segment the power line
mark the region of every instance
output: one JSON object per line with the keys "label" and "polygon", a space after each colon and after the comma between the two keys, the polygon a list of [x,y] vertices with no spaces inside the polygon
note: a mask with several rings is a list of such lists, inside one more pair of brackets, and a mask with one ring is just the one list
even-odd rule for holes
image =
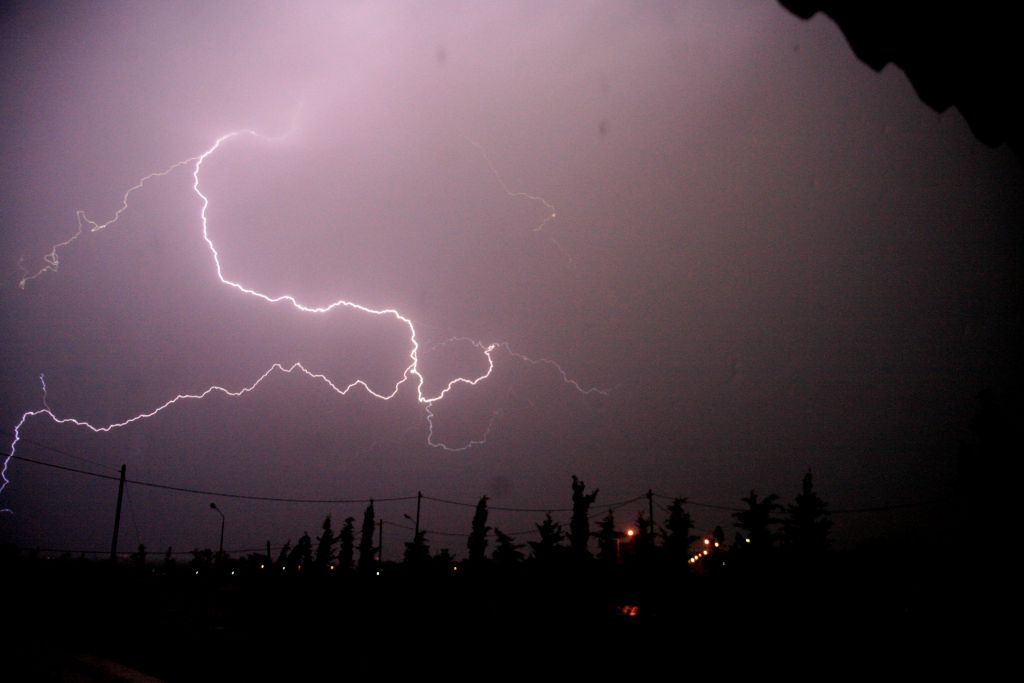
{"label": "power line", "polygon": [[872,507],[856,508],[849,508],[827,511],[828,514],[843,514],[858,513],[881,512],[903,509],[943,504],[948,503],[950,499],[948,497],[925,501],[921,501]]}
{"label": "power line", "polygon": [[671,500],[673,501],[677,499],[684,500],[686,505],[706,508],[732,512],[738,512],[743,509],[731,506],[695,501],[685,497],[667,495],[658,493],[654,493],[654,496],[666,500]]}
{"label": "power line", "polygon": [[[415,500],[416,496],[356,499],[315,499],[263,496],[215,491],[163,484],[126,478],[125,482],[135,485],[199,495],[270,502],[314,504],[373,503],[393,502]],[[108,475],[37,460],[14,454],[8,456],[15,459],[39,465],[105,479],[118,480],[118,476]]]}
{"label": "power line", "polygon": [[[267,502],[306,504],[359,504],[400,502],[416,500],[417,495],[392,497],[335,499],[300,498],[252,495],[193,488],[127,478],[126,482],[134,485],[199,495]],[[830,515],[882,512],[948,503],[948,497],[925,501],[920,501],[859,508],[846,508],[827,511]],[[51,468],[109,480],[119,480],[119,476],[96,472],[43,461],[16,454],[3,454],[10,458]],[[563,513],[572,511],[572,507],[554,508],[488,506],[488,511],[540,513]],[[739,513],[743,508],[694,501],[684,497],[654,493],[655,497],[667,500],[684,499],[686,505]],[[461,507],[475,508],[477,504],[423,495],[424,500]],[[613,510],[645,498],[645,493],[633,498],[601,506],[605,509]],[[56,449],[48,449],[72,457],[78,457]],[[599,512],[588,513],[588,519],[593,519]]]}
{"label": "power line", "polygon": [[[73,555],[109,555],[109,549],[103,550],[94,550],[51,548],[16,546],[12,546],[20,551],[24,551],[44,553],[57,553]],[[231,549],[223,551],[227,554],[258,553],[265,555],[266,546],[259,548]],[[178,555],[189,555],[203,552],[197,548],[192,550],[185,550],[173,551],[169,554],[173,556]],[[165,556],[169,553],[147,549],[147,555],[158,556]],[[283,546],[271,546],[271,550],[278,550]],[[135,553],[118,553],[120,555]]]}
{"label": "power line", "polygon": [[[552,507],[533,508],[500,506],[495,506],[487,505],[488,511],[514,512],[547,513],[557,513],[572,512],[573,508],[569,507],[558,508]],[[439,498],[423,495],[424,500],[462,507],[474,508],[479,504]],[[618,508],[644,498],[644,494],[630,499],[609,504],[606,506],[600,506],[610,509]],[[598,513],[591,513],[588,517],[596,515]]]}
{"label": "power line", "polygon": [[[99,467],[113,471],[118,472],[119,468],[114,467],[76,455],[55,447],[50,446],[26,437],[18,435],[18,441],[30,444],[39,448],[71,458],[92,464]],[[0,428],[0,432],[15,438],[15,434],[6,429]]]}
{"label": "power line", "polygon": [[[499,506],[493,506],[487,505],[488,511],[519,512],[569,512],[573,508],[523,508]],[[475,508],[478,503],[471,503],[438,498],[424,495],[422,499],[445,504],[464,507]]]}
{"label": "power line", "polygon": [[[421,528],[419,531],[427,536],[437,536],[458,537],[467,538],[470,534],[461,532],[443,531]],[[414,527],[385,520],[380,520],[386,525],[409,531],[415,531]]]}
{"label": "power line", "polygon": [[[859,508],[844,508],[825,511],[830,515],[881,512],[943,504],[949,502],[949,497],[945,497],[931,500],[892,504]],[[740,513],[744,509],[698,502],[683,498],[686,505],[690,505]],[[677,497],[654,493],[656,497],[673,500]]]}
{"label": "power line", "polygon": [[110,480],[119,480],[119,476],[110,475],[88,471],[57,464],[37,460],[24,456],[12,454],[4,454],[9,458],[62,470]]}

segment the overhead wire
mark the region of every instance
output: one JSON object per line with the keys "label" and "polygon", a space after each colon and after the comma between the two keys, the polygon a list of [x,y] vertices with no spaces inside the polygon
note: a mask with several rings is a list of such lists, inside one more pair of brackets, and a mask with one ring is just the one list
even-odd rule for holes
{"label": "overhead wire", "polygon": [[[362,504],[412,501],[420,497],[425,500],[442,504],[468,508],[474,508],[480,504],[426,495],[370,498],[311,498],[268,496],[220,491],[159,483],[150,481],[126,478],[125,482],[134,485],[197,495],[267,502],[306,504]],[[684,500],[686,505],[739,513],[743,508],[703,502],[650,491],[628,499],[614,502],[600,507],[610,512],[650,496],[663,500]],[[827,511],[830,515],[881,512],[940,504],[949,501],[945,497],[940,499],[858,508],[844,508]],[[110,480],[120,480],[120,475],[102,473],[35,459],[19,454],[7,454],[10,458],[63,471]],[[488,506],[488,511],[534,513],[565,513],[573,511],[571,507],[550,507]],[[42,449],[108,469],[117,470],[108,466],[33,440],[21,439]],[[469,537],[468,533],[443,530],[426,530],[429,534],[456,537]],[[129,499],[127,508],[135,529],[137,539],[141,544],[141,533]],[[512,537],[537,533],[537,524],[534,528],[508,533]],[[397,523],[381,520],[388,525],[409,530],[414,529]],[[602,513],[598,510],[588,514],[586,519],[590,520]],[[656,503],[661,511],[669,510],[662,503]],[[561,526],[567,525],[565,521],[556,521]]]}
{"label": "overhead wire", "polygon": [[[21,435],[17,435],[19,442],[27,443],[39,448],[74,459],[82,461],[99,467],[117,472],[119,468],[111,466],[107,464],[95,461],[40,442]],[[15,434],[4,428],[0,428],[0,432],[14,438]]]}
{"label": "overhead wire", "polygon": [[[153,488],[193,494],[236,499],[241,499],[268,502],[316,504],[373,503],[395,502],[415,500],[417,496],[339,499],[300,498],[265,496],[199,489],[126,478],[125,482],[135,485]],[[8,456],[14,459],[39,465],[111,480],[119,480],[119,476],[109,475],[70,467],[33,459],[17,454]]]}

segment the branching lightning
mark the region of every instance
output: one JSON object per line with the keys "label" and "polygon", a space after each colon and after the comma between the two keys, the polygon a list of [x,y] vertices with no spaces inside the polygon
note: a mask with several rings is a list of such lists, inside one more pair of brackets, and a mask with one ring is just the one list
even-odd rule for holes
{"label": "branching lightning", "polygon": [[121,205],[110,219],[103,223],[97,223],[87,217],[84,211],[76,210],[77,231],[69,238],[53,246],[51,250],[41,258],[45,264],[34,273],[23,276],[19,283],[19,288],[24,289],[29,281],[34,280],[48,272],[55,272],[60,268],[59,251],[69,246],[81,237],[86,228],[91,232],[98,232],[117,222],[120,217],[128,208],[128,202],[131,195],[142,188],[151,179],[168,175],[177,169],[199,161],[200,157],[193,157],[177,162],[162,171],[156,172],[146,175],[123,194]]}
{"label": "branching lightning", "polygon": [[523,198],[541,204],[547,209],[549,213],[534,229],[535,232],[541,232],[547,224],[554,220],[557,216],[557,212],[554,206],[548,201],[542,197],[537,196],[524,192],[511,190],[507,185],[499,172],[492,162],[484,148],[478,143],[472,139],[466,138],[469,143],[476,147],[485,161],[497,181],[503,190],[509,197],[517,198]]}
{"label": "branching lightning", "polygon": [[[557,211],[551,203],[542,197],[519,191],[514,191],[510,189],[493,163],[483,146],[469,138],[465,138],[469,143],[476,147],[502,189],[509,197],[525,199],[540,204],[549,212],[532,231],[541,233],[549,223],[557,218]],[[553,236],[547,235],[547,239],[562,255],[570,267],[574,267],[574,261],[572,257]]]}
{"label": "branching lightning", "polygon": [[[235,139],[249,136],[267,142],[282,139],[264,136],[249,128],[224,134],[202,153],[177,162],[160,171],[144,176],[123,194],[121,204],[110,218],[103,222],[93,221],[81,209],[76,212],[77,230],[71,237],[57,244],[42,258],[44,265],[34,273],[25,275],[19,282],[19,288],[49,272],[56,272],[60,264],[59,252],[68,247],[87,232],[97,232],[114,225],[128,209],[131,197],[150,181],[167,176],[180,169],[191,168],[192,188],[200,203],[199,220],[204,240],[211,254],[217,279],[224,285],[271,304],[283,303],[305,313],[323,315],[339,308],[349,308],[369,315],[392,318],[405,328],[409,341],[409,362],[400,377],[387,391],[376,390],[360,378],[343,385],[296,362],[289,365],[275,363],[249,385],[236,389],[213,385],[199,392],[180,394],[149,410],[110,424],[98,425],[77,418],[59,416],[47,403],[45,378],[40,374],[43,395],[42,408],[24,412],[14,429],[14,436],[0,472],[0,493],[10,483],[6,475],[10,458],[14,456],[25,424],[31,418],[46,417],[57,424],[84,428],[94,433],[107,433],[152,417],[178,403],[201,400],[216,392],[234,399],[252,392],[274,373],[298,374],[323,383],[342,397],[358,386],[375,398],[386,401],[396,396],[407,382],[415,386],[417,401],[424,409],[427,426],[427,445],[452,452],[463,451],[485,443],[500,413],[494,412],[483,434],[460,445],[449,445],[435,439],[433,406],[461,386],[474,387],[489,378],[495,369],[495,352],[501,349],[510,357],[532,365],[546,365],[554,368],[565,383],[583,395],[595,393],[607,395],[607,390],[584,387],[570,377],[558,363],[547,359],[533,359],[514,351],[506,342],[485,343],[465,338],[452,338],[470,342],[486,360],[486,369],[474,376],[458,376],[448,381],[437,393],[431,395],[424,392],[425,379],[419,368],[419,343],[413,321],[393,308],[375,309],[341,298],[323,306],[307,306],[289,294],[268,294],[251,288],[224,275],[218,250],[209,232],[208,210],[211,200],[202,187],[201,172],[206,161]],[[541,204],[550,212],[534,230],[540,231],[557,216],[554,207],[544,198],[509,189],[481,146],[470,141],[479,150],[501,187],[509,196],[522,197]]]}

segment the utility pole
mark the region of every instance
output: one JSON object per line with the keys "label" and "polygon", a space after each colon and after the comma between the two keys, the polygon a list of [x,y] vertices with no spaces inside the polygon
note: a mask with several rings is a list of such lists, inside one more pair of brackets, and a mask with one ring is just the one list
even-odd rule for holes
{"label": "utility pole", "polygon": [[222,519],[220,534],[218,557],[219,561],[223,559],[223,545],[224,533],[225,517],[223,513],[215,503],[211,501],[210,508],[215,510],[220,515]]}
{"label": "utility pole", "polygon": [[654,537],[655,531],[653,509],[653,492],[650,487],[646,495],[649,505],[649,525],[650,537],[649,542],[652,549],[654,545]]}
{"label": "utility pole", "polygon": [[383,519],[381,518],[378,522],[378,546],[378,572],[382,564],[383,548]]}
{"label": "utility pole", "polygon": [[116,562],[118,540],[123,496],[125,484],[126,469],[126,465],[122,464],[120,471],[120,475],[117,502],[114,523],[113,535],[112,539],[110,557],[111,563]]}
{"label": "utility pole", "polygon": [[420,512],[421,508],[422,492],[418,490],[417,495],[417,506],[415,524],[415,533],[414,542],[416,537],[418,537],[420,526]]}

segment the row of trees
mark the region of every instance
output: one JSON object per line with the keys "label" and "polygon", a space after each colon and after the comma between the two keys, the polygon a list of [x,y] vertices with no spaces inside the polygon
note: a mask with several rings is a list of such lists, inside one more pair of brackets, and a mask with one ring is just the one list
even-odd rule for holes
{"label": "row of trees", "polygon": [[[417,530],[412,540],[406,543],[402,565],[412,571],[436,570],[475,572],[488,568],[507,569],[527,564],[539,567],[568,566],[596,563],[607,565],[656,565],[685,569],[692,565],[704,567],[728,553],[739,564],[757,564],[781,554],[801,562],[823,557],[828,550],[831,521],[826,503],[815,493],[810,472],[803,477],[801,489],[790,504],[783,506],[775,493],[761,498],[755,490],[740,500],[745,506],[734,513],[735,536],[731,546],[727,545],[724,531],[719,525],[707,540],[693,535],[694,521],[686,508],[687,498],[676,498],[665,508],[666,516],[660,525],[653,518],[653,494],[648,492],[648,512],[640,511],[631,526],[623,531],[610,508],[591,531],[591,509],[598,498],[598,489],[587,492],[585,483],[572,475],[572,511],[567,530],[548,513],[536,526],[538,539],[518,544],[513,536],[488,524],[488,496],[478,499],[466,545],[466,558],[459,563],[447,548],[432,556],[426,530]],[[281,549],[275,560],[259,554],[249,559],[283,571],[328,574],[332,572],[370,574],[378,569],[379,548],[374,541],[377,524],[373,501],[365,508],[357,539],[354,516],[346,518],[337,533],[328,514],[315,541],[306,532],[293,546],[289,540]],[[209,551],[196,551],[193,564],[209,566],[215,559]],[[596,553],[591,553],[591,540],[596,544]]]}

